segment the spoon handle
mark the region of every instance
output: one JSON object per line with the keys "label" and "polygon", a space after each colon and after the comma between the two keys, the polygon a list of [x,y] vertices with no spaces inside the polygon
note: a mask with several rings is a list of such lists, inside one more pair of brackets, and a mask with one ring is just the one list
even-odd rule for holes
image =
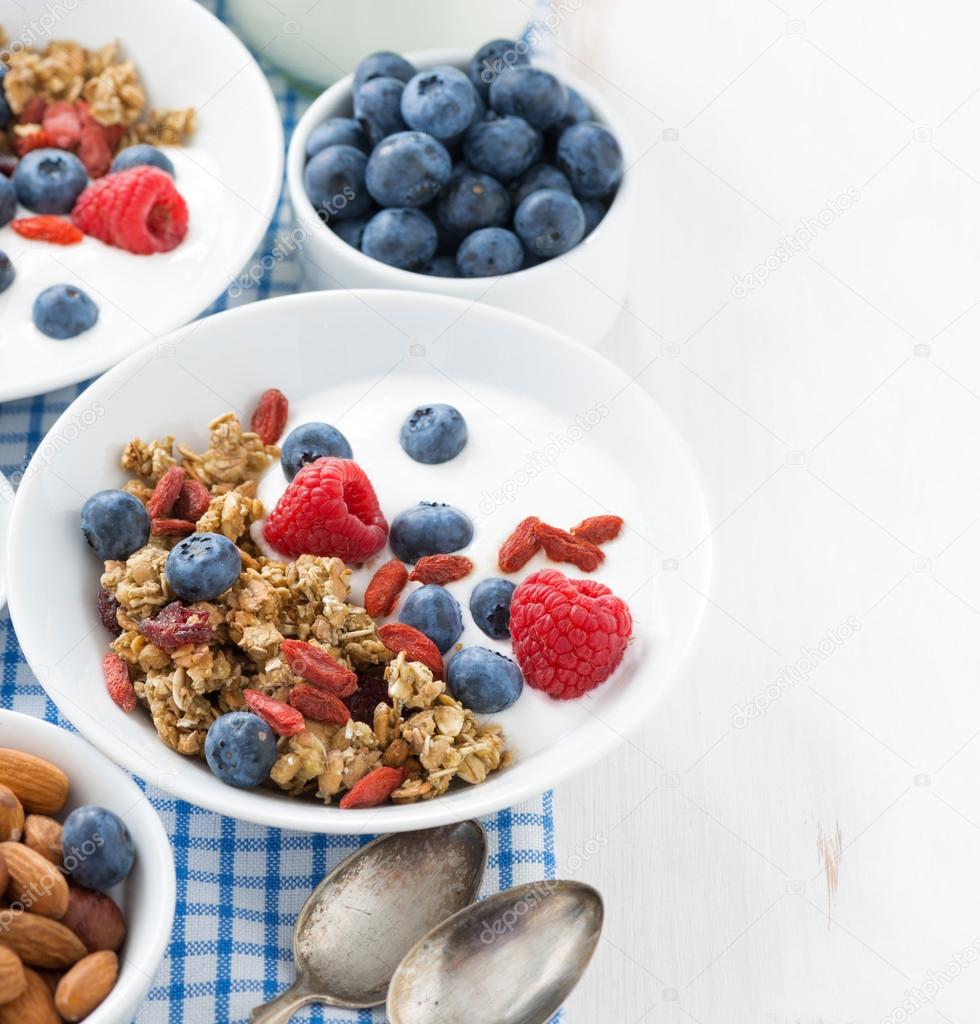
{"label": "spoon handle", "polygon": [[251,1011],[251,1024],[286,1024],[295,1012],[309,1003],[316,1001],[318,997],[312,993],[302,979],[298,979],[294,984],[268,1003],[259,1006]]}

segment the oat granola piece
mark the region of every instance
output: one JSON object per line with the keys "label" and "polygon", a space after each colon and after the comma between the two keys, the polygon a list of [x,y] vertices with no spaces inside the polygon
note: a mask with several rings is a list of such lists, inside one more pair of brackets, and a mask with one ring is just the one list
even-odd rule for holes
{"label": "oat granola piece", "polygon": [[247,534],[252,523],[264,515],[264,508],[259,500],[236,489],[212,498],[208,508],[196,523],[196,532],[209,532],[222,534],[229,539],[237,542],[242,536]]}
{"label": "oat granola piece", "polygon": [[164,575],[167,551],[151,543],[138,550],[125,561],[107,561],[101,581],[102,587],[111,592],[121,606],[116,616],[123,627],[136,629],[143,619],[151,617],[173,598]]}
{"label": "oat granola piece", "polygon": [[403,651],[386,667],[385,674],[389,695],[395,702],[396,708],[405,707],[412,709],[430,708],[445,691],[445,683],[441,680],[435,680],[431,671],[420,662],[408,661]]}
{"label": "oat granola piece", "polygon": [[146,103],[146,95],[133,62],[128,60],[118,63],[108,63],[93,77],[88,79],[80,89],[81,96],[89,105],[93,118],[102,125],[132,125],[142,116]]}
{"label": "oat granola piece", "polygon": [[210,448],[201,455],[184,445],[177,445],[184,466],[190,476],[209,487],[225,484],[231,488],[255,478],[270,465],[279,454],[278,447],[265,445],[257,434],[244,430],[236,415],[230,411],[210,423]]}
{"label": "oat granola piece", "polygon": [[123,469],[135,473],[149,485],[154,486],[167,471],[177,463],[173,455],[174,438],[169,435],[162,439],[147,443],[136,437],[126,445],[121,455],[121,465]]}

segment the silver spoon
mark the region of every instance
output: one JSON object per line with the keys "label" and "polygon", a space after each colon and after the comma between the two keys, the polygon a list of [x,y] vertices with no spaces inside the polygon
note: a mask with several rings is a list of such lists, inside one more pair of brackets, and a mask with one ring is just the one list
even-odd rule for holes
{"label": "silver spoon", "polygon": [[555,1014],[577,983],[591,959],[602,928],[603,904],[598,891],[579,882],[537,882],[505,891],[462,910],[430,932],[412,948],[393,975],[386,1005],[390,1024],[542,1024]]}
{"label": "silver spoon", "polygon": [[297,978],[292,986],[272,1001],[251,1011],[252,1024],[284,1024],[298,1009],[314,1001],[348,1009],[365,1008],[383,1003],[391,977],[406,952],[429,930],[475,900],[484,872],[487,852],[486,835],[476,820],[438,828],[391,835],[372,841],[333,870],[309,897],[297,920],[292,941]]}

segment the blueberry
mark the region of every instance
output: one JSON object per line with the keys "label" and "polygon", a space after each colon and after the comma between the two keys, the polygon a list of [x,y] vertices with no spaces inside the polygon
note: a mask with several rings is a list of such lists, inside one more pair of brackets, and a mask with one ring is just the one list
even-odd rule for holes
{"label": "blueberry", "polygon": [[433,200],[450,178],[452,163],[449,153],[439,141],[424,132],[406,131],[390,135],[376,146],[368,159],[365,175],[366,186],[376,201],[385,207],[420,207]]}
{"label": "blueberry", "polygon": [[[0,294],[10,287],[16,275],[14,267],[10,259],[4,252],[0,251]],[[455,262],[453,265],[455,270]]]}
{"label": "blueberry", "polygon": [[382,77],[391,77],[407,83],[416,73],[415,67],[399,54],[389,51],[379,51],[366,57],[358,64],[353,77],[353,92],[358,91],[369,81]]}
{"label": "blueberry", "polygon": [[147,543],[151,526],[150,519],[142,502],[133,495],[120,490],[103,490],[94,494],[84,503],[81,513],[81,530],[90,547],[104,560],[124,560]]}
{"label": "blueberry", "polygon": [[6,226],[14,217],[16,213],[17,200],[14,188],[10,181],[0,173],[0,227]]}
{"label": "blueberry", "polygon": [[405,86],[401,101],[401,113],[406,123],[411,127],[430,134],[439,139],[449,139],[463,132],[471,123],[477,108],[477,94],[472,84],[465,74],[457,68],[445,65],[418,72]]}
{"label": "blueberry", "polygon": [[624,166],[622,151],[615,137],[606,127],[596,122],[585,122],[568,127],[560,137],[557,149],[556,162],[572,183],[576,196],[593,199],[608,196],[616,189],[622,179]]}
{"label": "blueberry", "polygon": [[464,278],[485,277],[511,273],[522,268],[524,260],[524,251],[520,240],[512,231],[498,227],[479,229],[468,236],[461,244],[457,253],[457,267]]}
{"label": "blueberry", "polygon": [[12,119],[13,115],[2,88],[0,88],[0,130],[5,129]]}
{"label": "blueberry", "polygon": [[393,77],[376,77],[368,81],[354,95],[353,108],[354,114],[373,147],[388,135],[407,129],[401,111],[401,100],[405,86],[403,82]]}
{"label": "blueberry", "polygon": [[372,202],[364,181],[367,158],[363,152],[350,145],[335,145],[322,150],[313,157],[306,166],[304,173],[304,183],[309,199],[324,220],[340,220],[364,214],[371,208]]}
{"label": "blueberry", "polygon": [[277,758],[277,741],[275,735],[262,718],[247,712],[233,712],[217,717],[208,730],[205,742],[205,755],[208,765],[215,776],[225,784],[239,788],[255,788],[266,780]]}
{"label": "blueberry", "polygon": [[579,201],[585,217],[585,235],[588,236],[601,221],[604,217],[606,212],[606,208],[600,200],[584,199]]}
{"label": "blueberry", "polygon": [[492,175],[500,180],[507,181],[523,173],[540,157],[543,145],[542,135],[523,118],[510,116],[493,116],[472,126],[464,137],[463,150],[466,161],[475,169]]}
{"label": "blueberry", "polygon": [[427,636],[444,653],[453,646],[462,634],[463,626],[460,606],[453,596],[443,587],[433,584],[427,584],[412,592],[405,602],[399,615],[400,621],[413,627]]}
{"label": "blueberry", "polygon": [[371,146],[359,123],[352,118],[336,117],[331,118],[317,126],[311,133],[306,144],[306,155],[308,159],[329,146],[336,145],[350,145],[368,154]]}
{"label": "blueberry", "polygon": [[432,404],[418,407],[407,417],[400,430],[400,442],[403,449],[414,461],[425,464],[441,464],[455,458],[466,445],[468,436],[467,426],[464,418],[456,408],[447,404]]}
{"label": "blueberry", "polygon": [[64,340],[76,337],[94,326],[99,316],[98,307],[85,292],[73,285],[60,284],[48,287],[38,295],[34,302],[32,312],[33,321],[39,330],[46,335],[57,340]]}
{"label": "blueberry", "polygon": [[110,169],[110,173],[117,173],[138,166],[153,166],[162,170],[172,178],[176,177],[175,169],[170,159],[160,150],[155,147],[144,144],[137,144],[125,148],[113,159]]}
{"label": "blueberry", "polygon": [[329,224],[333,231],[349,245],[360,250],[364,228],[376,210],[372,212],[364,215],[340,220],[332,219]]}
{"label": "blueberry", "polygon": [[213,600],[229,589],[236,581],[241,571],[241,556],[235,544],[223,535],[206,532],[192,534],[179,542],[169,553],[165,566],[166,578],[175,595],[186,603]]}
{"label": "blueberry", "polygon": [[511,203],[507,190],[494,178],[487,174],[471,170],[463,165],[458,165],[439,197],[437,205],[437,215],[439,223],[454,235],[463,236],[479,228],[505,225],[510,221]]}
{"label": "blueberry", "polygon": [[71,153],[57,149],[41,148],[30,152],[20,160],[12,178],[18,201],[29,210],[41,214],[66,214],[71,212],[77,199],[88,183],[88,177],[84,166],[78,158]]}
{"label": "blueberry", "polygon": [[453,697],[475,712],[482,714],[498,713],[513,705],[520,696],[523,688],[523,675],[515,662],[501,654],[482,647],[467,647],[457,653],[449,660],[446,670],[446,682]]}
{"label": "blueberry", "polygon": [[421,502],[397,515],[391,524],[389,538],[393,553],[405,563],[413,563],[427,555],[454,552],[466,547],[473,539],[473,524],[467,515],[454,507],[442,503]]}
{"label": "blueberry", "polygon": [[572,187],[566,176],[555,166],[548,164],[538,164],[530,168],[512,183],[510,187],[512,201],[515,208],[531,193],[545,188],[555,189],[572,194]]}
{"label": "blueberry", "polygon": [[413,269],[425,263],[435,255],[438,244],[438,235],[434,224],[427,215],[414,208],[388,208],[377,213],[366,225],[362,238],[361,249],[366,255],[392,266],[403,269]]}
{"label": "blueberry", "polygon": [[114,813],[98,806],[84,805],[72,811],[63,823],[62,840],[63,863],[73,882],[90,889],[105,891],[122,882],[130,873],[134,864],[136,851],[132,838],[124,822]]}
{"label": "blueberry", "polygon": [[484,44],[474,55],[469,64],[468,71],[469,78],[480,95],[485,99],[488,94],[491,84],[497,76],[516,65],[525,65],[529,63],[526,44],[519,44],[515,41],[501,38]]}
{"label": "blueberry", "polygon": [[549,258],[560,255],[573,247],[585,236],[585,216],[579,203],[575,197],[554,189],[544,189],[532,193],[522,202],[515,213],[514,224],[516,231],[527,250],[534,255]]}
{"label": "blueberry", "polygon": [[517,66],[496,78],[490,86],[489,99],[491,107],[499,113],[522,117],[534,127],[542,131],[556,124],[565,116],[568,105],[567,93],[561,82],[550,72],[532,66]]}
{"label": "blueberry", "polygon": [[474,621],[481,631],[493,639],[504,640],[510,637],[509,623],[512,596],[516,587],[511,581],[499,578],[491,578],[482,581],[475,587],[470,598],[469,608]]}
{"label": "blueberry", "polygon": [[351,447],[345,436],[336,428],[323,422],[310,422],[297,427],[286,437],[281,447],[281,463],[286,478],[291,481],[303,466],[323,457],[354,458]]}
{"label": "blueberry", "polygon": [[416,268],[416,272],[431,276],[450,278],[459,278],[460,276],[455,258],[448,255],[438,255]]}
{"label": "blueberry", "polygon": [[568,100],[565,116],[549,130],[549,136],[554,142],[566,128],[574,124],[585,122],[593,119],[592,113],[588,105],[579,92],[570,86],[565,86]]}

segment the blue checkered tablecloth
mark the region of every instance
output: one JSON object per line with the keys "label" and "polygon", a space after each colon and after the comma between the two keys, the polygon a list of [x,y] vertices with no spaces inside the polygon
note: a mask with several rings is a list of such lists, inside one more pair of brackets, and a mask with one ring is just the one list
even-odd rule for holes
{"label": "blue checkered tablecloth", "polygon": [[[141,1023],[245,1021],[251,1007],[274,996],[292,980],[291,934],[295,917],[310,891],[332,867],[370,838],[308,835],[264,828],[226,818],[173,799],[151,787],[144,787],[173,841],[177,876],[177,907],[171,945],[137,1020]],[[485,820],[491,846],[484,892],[491,892],[523,882],[555,877],[554,831],[550,794]],[[14,484],[50,425],[85,388],[85,383],[45,395],[0,405],[0,469]],[[26,665],[6,611],[0,613],[0,651],[2,655],[1,706],[67,726]],[[235,296],[223,295],[209,312],[298,290],[298,268],[288,260],[274,263],[272,272],[261,274],[259,283]],[[265,67],[281,108],[287,138],[308,101],[271,68]],[[295,1019],[366,1024],[385,1020],[383,1011],[342,1012],[312,1006]],[[289,224],[289,206],[283,198],[261,249],[249,265],[259,261]],[[205,3],[220,17],[224,17],[223,2]]]}

